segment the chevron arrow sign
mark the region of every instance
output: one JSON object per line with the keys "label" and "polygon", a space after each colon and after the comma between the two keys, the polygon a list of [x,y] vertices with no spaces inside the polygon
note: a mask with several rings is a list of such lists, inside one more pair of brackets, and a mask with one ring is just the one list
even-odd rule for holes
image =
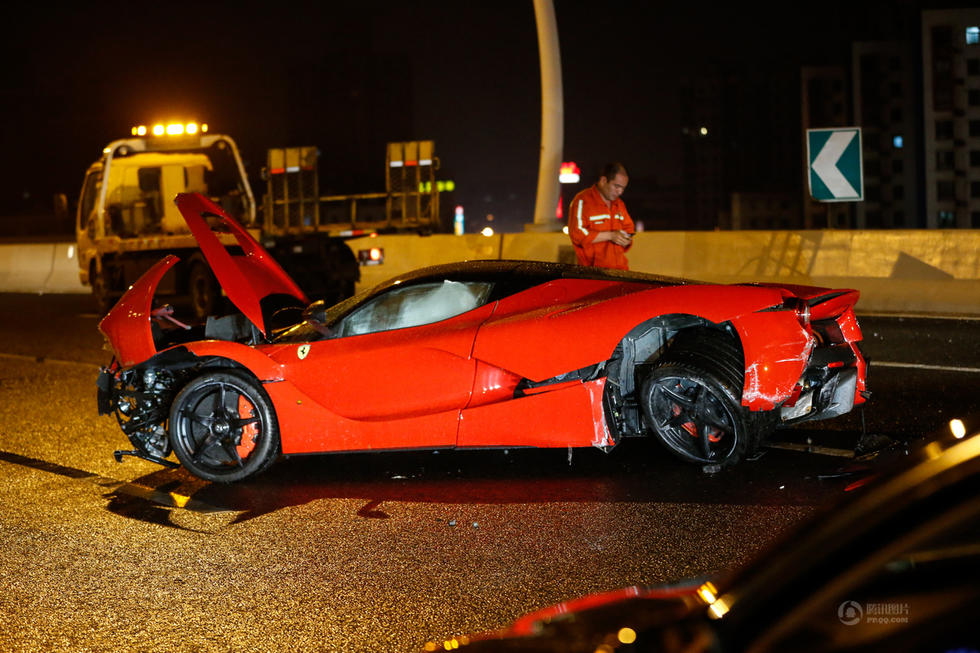
{"label": "chevron arrow sign", "polygon": [[813,199],[826,202],[845,201],[860,201],[864,199],[861,139],[861,129],[857,127],[827,129],[807,129],[807,156],[809,164],[808,172],[810,193]]}

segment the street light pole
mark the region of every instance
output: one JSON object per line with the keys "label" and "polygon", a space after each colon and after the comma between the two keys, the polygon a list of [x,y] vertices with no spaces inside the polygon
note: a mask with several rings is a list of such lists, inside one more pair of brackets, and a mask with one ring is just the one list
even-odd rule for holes
{"label": "street light pole", "polygon": [[555,213],[560,191],[558,178],[563,148],[563,95],[559,44],[553,0],[533,0],[537,29],[541,75],[542,112],[541,127],[541,141],[538,183],[534,216],[534,227],[541,229],[556,224]]}

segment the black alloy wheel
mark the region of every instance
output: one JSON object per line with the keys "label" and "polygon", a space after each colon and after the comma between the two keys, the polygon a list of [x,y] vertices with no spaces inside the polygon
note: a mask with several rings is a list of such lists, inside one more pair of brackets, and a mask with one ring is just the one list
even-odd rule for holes
{"label": "black alloy wheel", "polygon": [[278,458],[281,448],[277,421],[271,401],[261,385],[254,379],[236,371],[210,371],[192,380],[179,393],[172,404],[169,421],[170,437],[174,452],[182,464],[194,475],[206,480],[224,483],[238,481],[262,472]]}
{"label": "black alloy wheel", "polygon": [[749,435],[745,409],[740,405],[740,388],[736,389],[711,371],[690,363],[668,362],[655,368],[647,378],[642,387],[642,406],[647,422],[663,445],[675,455],[689,462],[725,467],[733,465],[744,457],[748,448]]}

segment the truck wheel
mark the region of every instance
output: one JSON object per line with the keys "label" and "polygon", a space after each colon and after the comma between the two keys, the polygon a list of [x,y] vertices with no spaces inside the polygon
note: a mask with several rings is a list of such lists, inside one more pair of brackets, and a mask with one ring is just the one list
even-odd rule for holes
{"label": "truck wheel", "polygon": [[105,315],[109,311],[113,304],[113,299],[110,294],[107,280],[104,271],[99,272],[94,262],[90,268],[89,278],[93,296],[99,315]]}
{"label": "truck wheel", "polygon": [[197,262],[192,265],[188,278],[188,287],[191,304],[195,315],[198,319],[203,319],[213,314],[217,300],[218,289],[216,281],[205,263]]}

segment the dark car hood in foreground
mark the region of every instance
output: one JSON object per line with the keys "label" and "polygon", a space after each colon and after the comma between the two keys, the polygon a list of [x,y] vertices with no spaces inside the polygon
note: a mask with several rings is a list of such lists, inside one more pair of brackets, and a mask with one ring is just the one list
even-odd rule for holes
{"label": "dark car hood in foreground", "polygon": [[[887,465],[868,484],[830,504],[768,546],[749,563],[714,581],[696,581],[655,588],[633,587],[575,599],[528,614],[502,630],[427,644],[426,651],[454,648],[477,651],[662,651],[777,650],[783,636],[804,627],[815,602],[825,600],[856,574],[884,567],[895,553],[893,542],[903,539],[903,529],[911,529],[909,514],[916,516],[925,508],[954,504],[952,510],[976,515],[980,501],[973,490],[980,479],[980,420],[975,417],[965,426],[973,435],[959,439],[946,434]],[[937,646],[944,629],[929,623],[926,637],[935,635]],[[939,520],[928,512],[921,519]],[[974,541],[971,550],[980,549],[980,541]],[[885,643],[894,644],[894,634]]]}

